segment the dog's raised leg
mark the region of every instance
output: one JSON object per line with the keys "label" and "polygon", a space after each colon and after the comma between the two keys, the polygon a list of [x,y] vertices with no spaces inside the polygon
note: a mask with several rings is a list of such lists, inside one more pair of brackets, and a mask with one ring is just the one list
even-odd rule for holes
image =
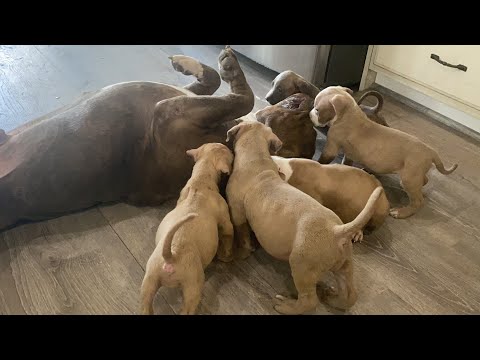
{"label": "dog's raised leg", "polygon": [[425,181],[425,175],[421,173],[414,173],[419,169],[413,169],[405,171],[400,174],[402,185],[408,195],[410,202],[408,206],[400,208],[392,208],[390,211],[390,215],[395,218],[400,219],[406,218],[414,214],[424,203],[424,199],[422,191],[422,187]]}
{"label": "dog's raised leg", "polygon": [[274,306],[275,310],[281,314],[292,315],[302,314],[308,311],[314,310],[319,302],[316,291],[316,285],[322,273],[321,269],[317,269],[316,260],[311,258],[311,254],[308,254],[308,257],[301,252],[293,252],[290,256],[289,261],[293,278],[298,294],[297,299],[291,299],[278,295],[276,297],[278,304]]}
{"label": "dog's raised leg", "polygon": [[188,76],[193,75],[198,80],[184,87],[186,89],[198,95],[212,95],[219,87],[221,83],[220,75],[212,68],[191,57],[182,55],[176,55],[169,57],[173,67],[176,71]]}
{"label": "dog's raised leg", "polygon": [[233,226],[229,218],[225,217],[219,222],[219,244],[217,252],[217,258],[221,261],[225,262],[229,262],[233,260],[233,241],[234,231]]}
{"label": "dog's raised leg", "polygon": [[253,109],[254,103],[254,96],[252,91],[246,80],[245,76],[231,48],[225,48],[219,56],[219,68],[222,79],[230,85],[231,93],[224,96],[179,96],[158,102],[155,107],[154,118],[152,127],[159,126],[163,123],[168,122],[175,122],[180,129],[183,121],[189,124],[195,123],[200,128],[210,129],[215,128],[225,123],[239,118],[247,114]]}

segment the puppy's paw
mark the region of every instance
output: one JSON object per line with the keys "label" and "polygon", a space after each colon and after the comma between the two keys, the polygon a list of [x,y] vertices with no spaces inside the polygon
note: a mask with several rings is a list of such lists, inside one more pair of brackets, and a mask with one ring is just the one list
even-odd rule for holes
{"label": "puppy's paw", "polygon": [[203,79],[203,67],[199,61],[191,57],[182,55],[176,55],[169,57],[171,61],[173,68],[177,71],[183,74],[188,76],[192,75],[196,77],[199,81]]}
{"label": "puppy's paw", "polygon": [[360,242],[363,240],[363,232],[362,230],[358,230],[360,231],[356,232],[352,238],[352,241],[353,243]]}
{"label": "puppy's paw", "polygon": [[299,313],[295,308],[295,305],[298,301],[294,299],[287,298],[281,295],[277,295],[275,296],[276,300],[276,305],[274,305],[274,309],[281,314],[290,315],[300,314]]}

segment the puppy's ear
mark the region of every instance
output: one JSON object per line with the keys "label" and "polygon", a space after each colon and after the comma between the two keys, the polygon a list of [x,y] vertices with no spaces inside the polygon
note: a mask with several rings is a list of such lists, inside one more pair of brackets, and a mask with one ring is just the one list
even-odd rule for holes
{"label": "puppy's ear", "polygon": [[281,140],[276,136],[270,128],[266,128],[268,129],[267,138],[267,142],[268,140],[270,154],[273,155],[277,154],[280,149],[282,148],[283,144]]}
{"label": "puppy's ear", "polygon": [[241,131],[247,124],[244,123],[246,122],[242,122],[237,125],[236,125],[229,130],[228,129],[226,140],[227,144],[231,139],[237,138],[239,134],[240,136]]}
{"label": "puppy's ear", "polygon": [[353,92],[350,88],[344,87],[343,86],[343,90],[347,92],[348,94],[353,96]]}
{"label": "puppy's ear", "polygon": [[197,161],[200,150],[200,148],[196,148],[198,149],[191,149],[186,151],[186,154],[191,157],[192,157],[195,162]]}
{"label": "puppy's ear", "polygon": [[351,102],[349,98],[345,95],[337,94],[337,95],[333,96],[329,101],[332,106],[333,106],[336,116],[339,116],[343,114]]}

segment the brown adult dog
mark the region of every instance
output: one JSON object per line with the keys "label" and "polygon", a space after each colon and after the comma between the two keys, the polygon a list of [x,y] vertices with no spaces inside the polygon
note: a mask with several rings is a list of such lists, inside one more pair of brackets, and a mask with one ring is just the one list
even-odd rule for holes
{"label": "brown adult dog", "polygon": [[289,97],[275,105],[268,106],[265,108],[256,112],[255,115],[257,120],[271,128],[274,134],[282,141],[283,145],[279,151],[278,155],[286,158],[297,157],[307,158],[311,159],[315,153],[317,134],[309,118],[309,113],[313,106],[313,98],[305,94],[298,93]]}
{"label": "brown adult dog", "polygon": [[333,306],[340,308],[349,308],[355,303],[357,295],[353,285],[352,250],[352,238],[369,220],[375,209],[374,205],[382,191],[381,187],[377,188],[370,198],[365,208],[355,220],[344,225],[338,216],[308,195],[288,184],[280,178],[277,166],[270,156],[269,148],[273,150],[279,150],[281,142],[271,129],[260,123],[246,121],[228,130],[227,141],[234,138],[234,168],[227,185],[227,195],[236,239],[248,254],[251,249],[250,226],[261,246],[273,257],[289,262],[299,299],[287,299],[281,296],[277,296],[280,302],[274,307],[278,312],[286,314],[298,314],[314,309],[318,303],[316,285],[324,272],[333,271],[336,275],[340,295],[329,297],[327,301]]}
{"label": "brown adult dog", "polygon": [[[265,98],[270,104],[274,105],[283,100],[296,93],[302,93],[307,95],[314,99],[321,90],[319,88],[305,80],[304,78],[292,71],[288,70],[279,74],[272,82],[272,87],[265,97]],[[376,91],[371,90],[364,93],[357,102],[360,107],[368,117],[371,120],[384,126],[388,126],[383,116],[378,113],[382,110],[383,104],[383,96]],[[368,96],[374,96],[377,100],[377,104],[374,106],[363,105],[362,103]],[[349,89],[350,92],[353,96],[353,92]]]}
{"label": "brown adult dog", "polygon": [[[291,185],[309,195],[334,212],[345,223],[353,221],[364,208],[374,189],[383,185],[373,176],[360,169],[339,164],[323,165],[313,160],[294,158],[288,159],[276,156],[272,156],[279,169],[280,176]],[[376,203],[374,213],[365,228],[366,232],[370,232],[382,225],[388,215],[390,206],[384,191]],[[363,240],[363,232],[359,231],[354,237],[354,242]]]}
{"label": "brown adult dog", "polygon": [[141,293],[142,307],[140,311],[144,314],[153,314],[153,299],[160,286],[173,287],[182,286],[184,302],[181,314],[194,314],[200,301],[204,280],[204,270],[211,262],[215,256],[220,238],[220,247],[218,251],[218,258],[223,261],[232,261],[233,228],[231,223],[227,204],[219,192],[218,183],[221,173],[230,174],[233,160],[233,154],[226,146],[218,143],[211,143],[186,152],[196,161],[191,178],[181,192],[176,208],[165,216],[158,229],[156,236],[156,248],[147,263],[145,277],[142,284]]}
{"label": "brown adult dog", "polygon": [[336,86],[324,89],[317,96],[315,100],[315,106],[310,115],[312,122],[316,125],[321,125],[330,122],[330,128],[326,144],[319,160],[321,164],[330,163],[335,157],[341,148],[347,157],[364,165],[377,174],[399,173],[402,184],[410,199],[410,204],[404,207],[391,209],[389,214],[396,218],[405,218],[414,214],[423,204],[422,186],[428,182],[427,174],[433,162],[441,174],[450,174],[457,168],[457,164],[446,170],[437,152],[413,136],[392,128],[385,127],[369,121],[345,88]]}
{"label": "brown adult dog", "polygon": [[[0,225],[0,230],[23,220],[40,220],[55,217],[71,211],[81,210],[100,203],[116,201],[126,201],[141,205],[158,205],[170,198],[176,198],[191,174],[193,163],[184,151],[212,142],[224,143],[227,130],[238,123],[236,119],[249,113],[254,107],[254,96],[232,49],[227,47],[218,56],[218,66],[220,75],[213,69],[191,58],[176,56],[171,58],[173,67],[187,75],[194,74],[198,80],[182,89],[172,85],[143,81],[128,82],[112,85],[86,95],[76,102],[38,119],[30,122],[6,134],[0,130]],[[223,96],[212,96],[220,84],[220,77],[230,85],[231,92]]]}

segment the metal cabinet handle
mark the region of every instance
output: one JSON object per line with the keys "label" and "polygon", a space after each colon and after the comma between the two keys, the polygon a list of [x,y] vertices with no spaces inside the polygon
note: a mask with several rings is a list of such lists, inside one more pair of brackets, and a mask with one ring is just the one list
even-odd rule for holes
{"label": "metal cabinet handle", "polygon": [[455,65],[448,63],[440,59],[439,55],[433,54],[431,54],[430,58],[445,66],[458,69],[465,72],[467,71],[467,67],[466,66],[461,64]]}

